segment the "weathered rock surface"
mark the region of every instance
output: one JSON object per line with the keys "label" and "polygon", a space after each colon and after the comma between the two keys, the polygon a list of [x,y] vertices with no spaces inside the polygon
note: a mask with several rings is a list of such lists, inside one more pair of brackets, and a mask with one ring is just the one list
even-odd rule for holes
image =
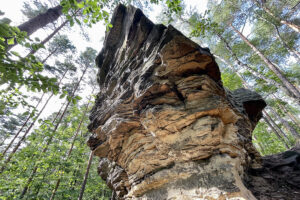
{"label": "weathered rock surface", "polygon": [[245,177],[245,183],[248,189],[252,191],[256,198],[262,200],[295,200],[300,199],[300,145],[298,144],[297,146],[285,152],[274,155],[268,156],[262,158],[262,165],[258,168],[251,168],[247,171],[247,175]]}
{"label": "weathered rock surface", "polygon": [[[261,111],[266,105],[263,99],[257,94],[245,89],[239,89],[232,92],[225,89],[222,85],[219,68],[210,52],[188,39],[172,26],[155,25],[138,9],[119,5],[115,10],[112,20],[113,27],[106,36],[103,49],[98,56],[96,61],[99,68],[98,79],[100,91],[90,117],[91,121],[88,129],[94,134],[88,142],[95,155],[100,156],[99,173],[113,191],[113,199],[255,199],[255,188],[251,186],[251,180],[255,180],[255,170],[264,169],[259,155],[251,143],[251,134],[261,116]],[[251,168],[253,173],[251,177],[247,175]]]}

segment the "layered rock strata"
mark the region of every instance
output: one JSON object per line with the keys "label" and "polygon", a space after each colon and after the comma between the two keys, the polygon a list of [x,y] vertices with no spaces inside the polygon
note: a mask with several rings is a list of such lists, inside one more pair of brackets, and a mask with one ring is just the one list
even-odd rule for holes
{"label": "layered rock strata", "polygon": [[138,9],[131,6],[127,7],[119,5],[113,14],[112,21],[113,28],[106,35],[104,46],[96,60],[99,69],[98,78],[100,89],[95,105],[91,113],[89,129],[93,134],[88,142],[95,155],[100,157],[99,168],[99,173],[113,191],[113,199],[255,199],[252,193],[244,186],[245,172],[252,167],[260,167],[260,157],[251,142],[251,134],[261,116],[261,111],[266,105],[263,99],[258,94],[242,88],[232,92],[225,89],[222,84],[219,68],[209,50],[201,47],[186,37],[172,26],[155,25]]}

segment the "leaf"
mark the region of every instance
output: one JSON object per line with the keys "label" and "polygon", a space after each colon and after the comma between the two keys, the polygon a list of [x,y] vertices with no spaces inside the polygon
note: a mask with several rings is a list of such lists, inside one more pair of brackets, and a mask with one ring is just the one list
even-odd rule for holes
{"label": "leaf", "polygon": [[81,100],[83,98],[79,96],[74,97],[78,100]]}
{"label": "leaf", "polygon": [[7,40],[7,43],[8,45],[12,45],[16,42],[14,42],[14,38],[11,38]]}
{"label": "leaf", "polygon": [[80,2],[82,3],[78,3],[76,4],[78,8],[82,9],[84,6],[84,1]]}
{"label": "leaf", "polygon": [[20,54],[19,53],[15,51],[11,51],[12,54],[18,57],[20,57]]}
{"label": "leaf", "polygon": [[73,97],[72,102],[73,104],[77,104],[77,100],[74,98]]}
{"label": "leaf", "polygon": [[74,20],[72,18],[70,21],[70,26],[72,27],[74,24]]}
{"label": "leaf", "polygon": [[67,95],[64,93],[62,94],[61,94],[59,98],[61,99],[65,97]]}

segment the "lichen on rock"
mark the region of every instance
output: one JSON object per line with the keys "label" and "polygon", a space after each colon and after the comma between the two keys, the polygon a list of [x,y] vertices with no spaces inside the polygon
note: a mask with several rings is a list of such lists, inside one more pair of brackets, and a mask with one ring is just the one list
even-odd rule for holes
{"label": "lichen on rock", "polygon": [[138,9],[131,6],[127,7],[119,4],[114,13],[111,22],[113,26],[106,36],[103,48],[96,60],[99,69],[98,78],[100,89],[90,117],[91,121],[89,129],[93,134],[88,142],[95,155],[100,157],[99,173],[113,191],[113,199],[256,199],[253,195],[245,186],[243,182],[245,172],[251,167],[260,164],[260,157],[251,142],[251,134],[261,116],[261,111],[266,105],[261,96],[254,92],[244,89],[229,91],[223,87],[220,72],[212,54],[206,49],[201,47],[186,37],[172,26],[155,25]]}

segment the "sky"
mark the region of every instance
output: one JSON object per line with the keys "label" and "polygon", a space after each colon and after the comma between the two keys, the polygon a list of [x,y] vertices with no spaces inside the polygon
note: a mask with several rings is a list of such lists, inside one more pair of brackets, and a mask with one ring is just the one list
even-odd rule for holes
{"label": "sky", "polygon": [[[90,28],[86,27],[84,30],[85,34],[89,36],[89,41],[84,38],[81,33],[82,29],[81,30],[77,24],[69,29],[62,31],[61,34],[66,34],[76,47],[79,52],[84,51],[86,47],[91,47],[100,52],[105,34],[105,27],[101,21]],[[23,4],[26,0],[0,0],[1,1],[5,1],[0,5],[4,5],[0,10],[5,13],[4,17],[6,17],[12,20],[11,24],[16,26],[28,20],[22,13],[21,11]],[[49,103],[41,117],[44,118],[53,112],[58,111],[62,102],[59,98],[53,98]],[[186,0],[185,3],[188,8],[194,8],[203,13],[206,9],[207,0]],[[161,5],[152,6],[150,10],[145,11],[145,15],[151,19],[155,23],[159,23],[158,19],[162,9]],[[31,36],[31,38],[39,37],[41,40],[51,33],[51,30],[47,29],[40,29]],[[25,56],[27,54],[24,50],[17,46],[13,48],[14,51],[18,51],[20,54]],[[81,92],[80,96],[84,96],[87,97],[91,92],[91,88],[85,88],[84,92]],[[44,2],[48,3],[52,1],[52,6],[55,0],[40,0],[40,2]],[[48,63],[54,63],[55,59],[60,59],[58,58],[52,58]],[[96,74],[92,74],[91,76],[96,76]],[[26,1],[30,3],[30,0]],[[142,2],[146,0],[141,0]],[[22,112],[22,110],[19,111]]]}
{"label": "sky", "polygon": [[[91,28],[86,28],[85,30],[89,36],[91,40],[90,42],[81,39],[79,32],[78,26],[74,32],[72,29],[72,34],[69,34],[70,39],[74,41],[81,41],[76,43],[76,47],[81,50],[84,50],[87,45],[95,49],[100,50],[102,46],[102,40],[104,36],[105,30],[104,24],[100,22],[96,24]],[[23,4],[26,0],[1,0],[6,2],[1,4],[6,6],[0,8],[1,11],[5,12],[5,17],[6,17],[12,20],[11,25],[18,25],[22,23],[28,19],[22,15],[21,11]],[[189,8],[196,8],[200,13],[204,13],[207,7],[207,0],[186,0],[185,3]],[[160,13],[161,9],[161,5],[154,5],[151,13],[145,13],[153,22],[158,23],[157,18]],[[34,34],[33,37],[38,37],[42,38],[45,34],[43,29]],[[42,2],[49,2],[49,0],[39,0]],[[31,0],[27,0],[28,3]],[[141,0],[142,2],[147,0]]]}

